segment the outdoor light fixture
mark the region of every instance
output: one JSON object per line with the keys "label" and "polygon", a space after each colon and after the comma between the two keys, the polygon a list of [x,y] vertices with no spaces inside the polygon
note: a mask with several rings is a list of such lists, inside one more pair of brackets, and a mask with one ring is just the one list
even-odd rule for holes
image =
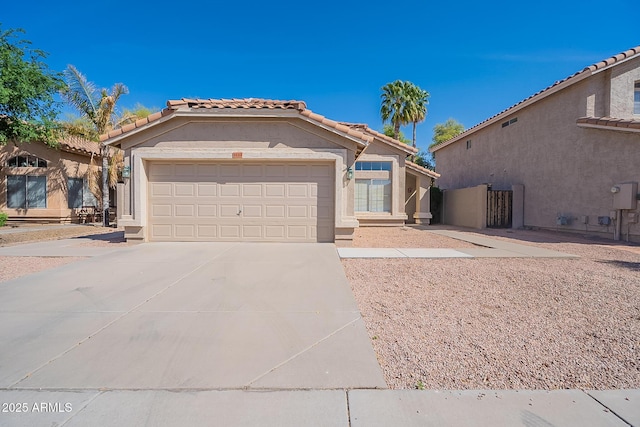
{"label": "outdoor light fixture", "polygon": [[352,167],[349,167],[347,170],[347,179],[352,180],[354,176],[354,172]]}
{"label": "outdoor light fixture", "polygon": [[130,171],[130,166],[124,166],[122,172],[122,177],[123,179],[127,179],[130,178],[131,170]]}

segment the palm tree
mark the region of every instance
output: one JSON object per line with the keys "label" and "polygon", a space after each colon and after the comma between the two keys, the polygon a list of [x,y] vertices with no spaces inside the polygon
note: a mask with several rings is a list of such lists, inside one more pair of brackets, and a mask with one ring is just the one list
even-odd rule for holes
{"label": "palm tree", "polygon": [[[61,93],[62,97],[82,115],[91,125],[86,136],[95,141],[99,141],[99,136],[114,128],[116,124],[115,106],[121,96],[128,93],[127,87],[121,83],[116,83],[109,92],[105,89],[100,90],[72,65],[68,65],[67,69],[63,73],[66,86]],[[109,226],[109,147],[105,144],[101,144],[102,165],[101,182],[103,225]]]}
{"label": "palm tree", "polygon": [[429,93],[412,83],[407,81],[408,82],[404,82],[405,86],[404,90],[407,95],[407,115],[409,120],[413,125],[412,146],[416,149],[416,128],[418,123],[424,121],[426,117]]}
{"label": "palm tree", "polygon": [[389,83],[382,87],[382,103],[380,112],[383,123],[390,121],[394,129],[394,138],[398,139],[400,132],[400,126],[410,123],[407,106],[407,95],[405,82],[397,79],[396,81]]}

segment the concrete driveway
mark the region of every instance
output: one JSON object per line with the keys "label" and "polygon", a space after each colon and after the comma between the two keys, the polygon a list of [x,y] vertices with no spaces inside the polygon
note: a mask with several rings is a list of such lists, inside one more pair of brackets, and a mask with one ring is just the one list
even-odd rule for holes
{"label": "concrete driveway", "polygon": [[[151,243],[123,248],[58,268],[34,274],[0,284],[0,388],[6,391],[51,390],[140,390],[319,389],[386,388],[384,380],[334,246],[329,244]],[[23,245],[0,250],[5,255],[25,249]],[[48,243],[52,255],[59,253],[59,245]]]}

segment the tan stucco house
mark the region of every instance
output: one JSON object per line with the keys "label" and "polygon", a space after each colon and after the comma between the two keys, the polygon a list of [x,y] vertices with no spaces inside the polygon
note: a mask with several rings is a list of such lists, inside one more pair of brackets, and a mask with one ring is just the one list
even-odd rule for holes
{"label": "tan stucco house", "polygon": [[[640,178],[640,46],[587,67],[486,120],[454,138],[431,149],[436,159],[439,187],[445,190],[444,222],[483,227],[482,191],[486,194],[487,185],[494,190],[513,190],[513,225],[585,233],[640,241],[640,230],[637,197]],[[474,219],[474,209],[480,217]]]}
{"label": "tan stucco house", "polygon": [[81,211],[86,212],[86,206],[97,206],[97,201],[88,189],[87,175],[92,156],[100,163],[100,144],[73,137],[69,137],[59,143],[58,147],[54,148],[38,142],[28,143],[18,143],[12,142],[0,147],[0,212],[7,212],[10,222],[78,222],[83,216]]}
{"label": "tan stucco house", "polygon": [[308,110],[304,102],[255,99],[183,99],[168,102],[165,110],[102,136],[108,144],[122,148],[125,154],[125,181],[118,189],[119,225],[124,226],[127,240],[156,241],[253,241],[350,243],[356,227],[363,225],[401,225],[407,222],[428,223],[430,217],[428,189],[438,175],[406,160],[416,151],[411,147],[370,129],[365,125],[335,122]]}

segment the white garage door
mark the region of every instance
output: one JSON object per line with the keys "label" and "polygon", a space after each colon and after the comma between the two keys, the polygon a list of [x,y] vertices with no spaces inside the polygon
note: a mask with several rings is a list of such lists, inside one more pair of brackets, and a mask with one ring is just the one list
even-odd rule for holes
{"label": "white garage door", "polygon": [[148,165],[149,190],[148,194],[149,230],[149,239],[153,241],[255,241],[332,242],[334,238],[334,178],[333,165],[328,163],[307,164],[291,163],[266,164],[246,163],[169,163],[153,162]]}

